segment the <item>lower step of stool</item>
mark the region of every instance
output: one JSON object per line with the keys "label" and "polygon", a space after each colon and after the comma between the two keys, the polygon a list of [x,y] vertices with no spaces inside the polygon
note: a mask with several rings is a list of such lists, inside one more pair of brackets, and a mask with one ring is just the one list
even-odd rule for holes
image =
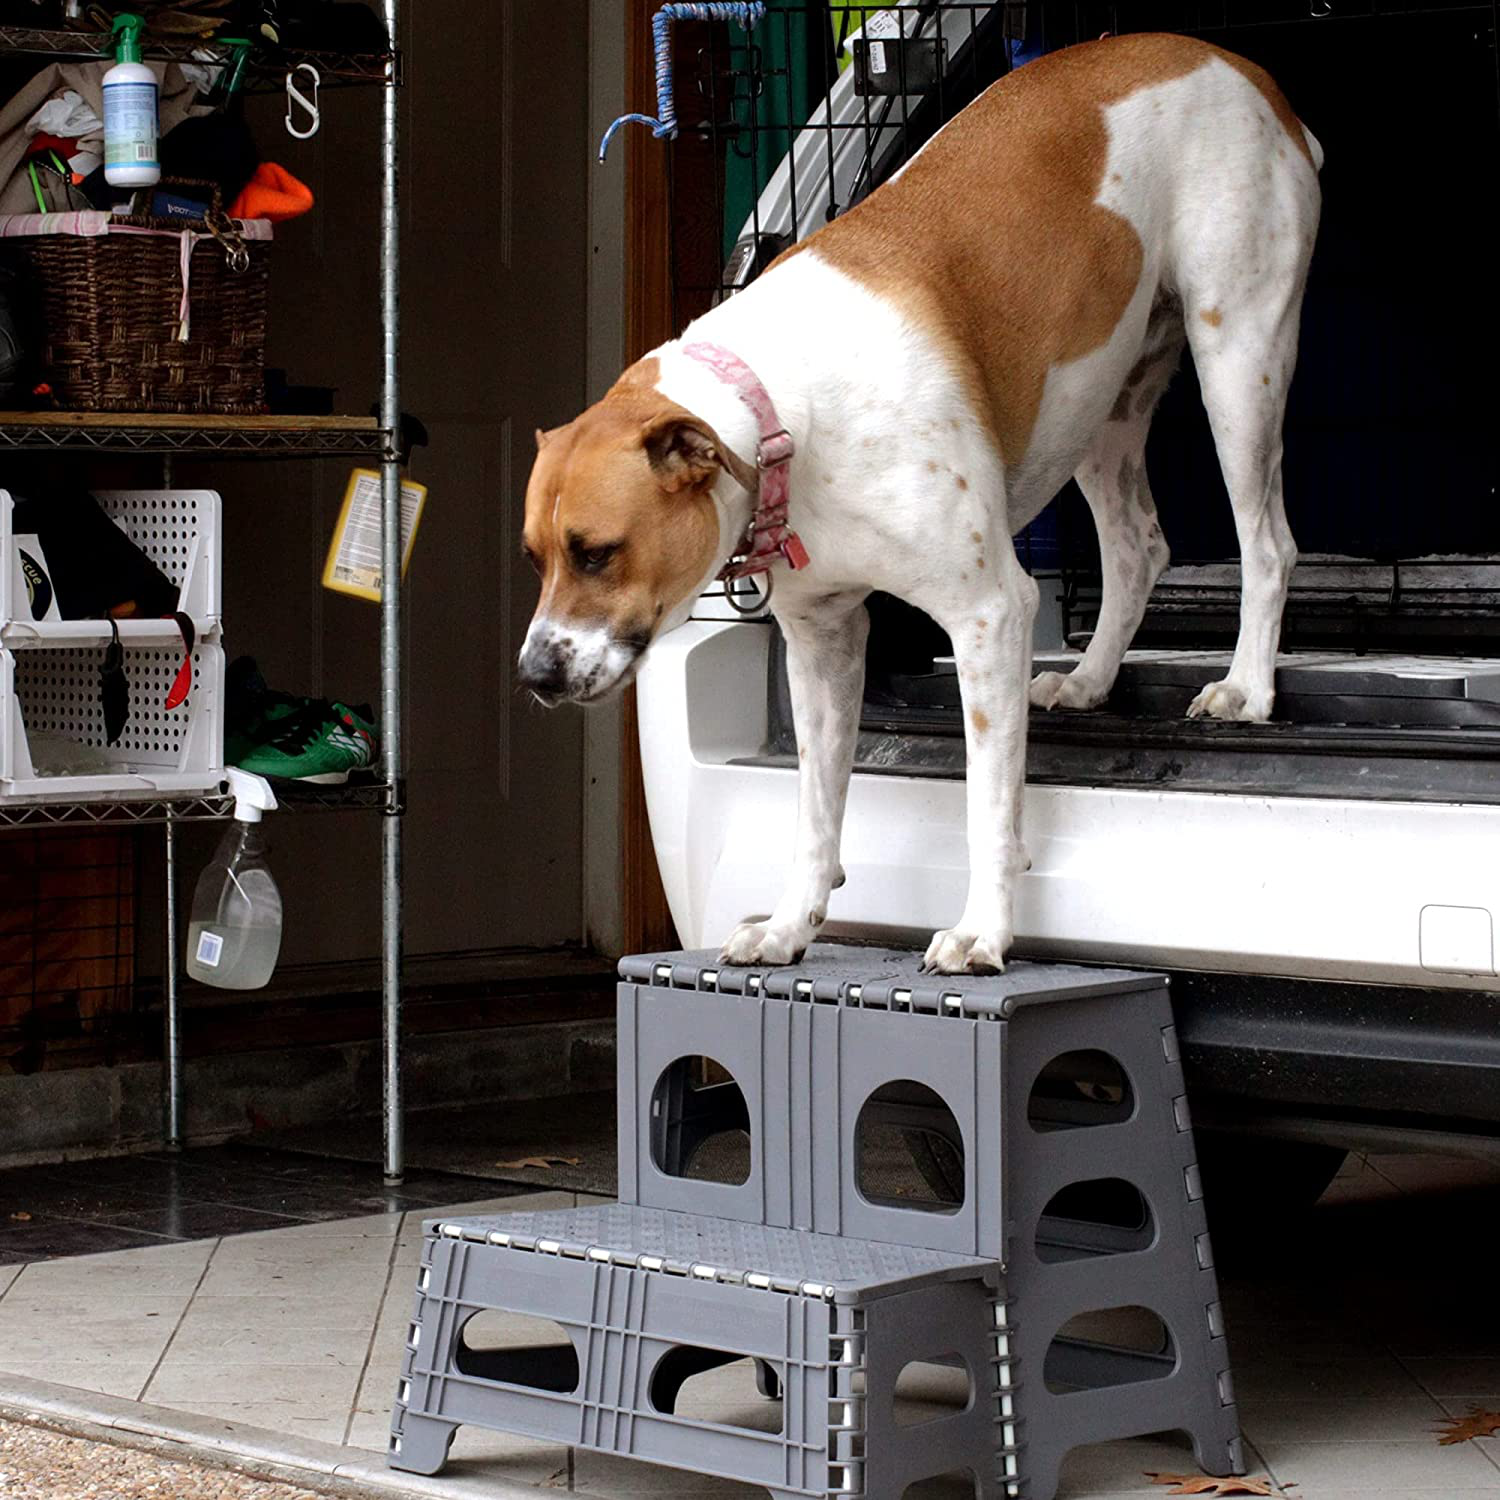
{"label": "lower step of stool", "polygon": [[[393,1414],[391,1467],[436,1473],[458,1425],[471,1424],[767,1486],[774,1494],[899,1500],[911,1483],[958,1469],[973,1473],[979,1500],[1000,1500],[1016,1472],[1014,1424],[1003,1419],[997,1347],[997,1263],[955,1254],[637,1207],[613,1207],[434,1221],[427,1224],[415,1315]],[[749,1356],[782,1399],[782,1430],[766,1433],[687,1418],[675,1409],[687,1378]],[[909,1362],[958,1362],[967,1372],[971,1396],[963,1407],[912,1427],[899,1424],[895,1412],[896,1379]],[[571,1346],[478,1351],[465,1344],[464,1326],[487,1308],[549,1319],[562,1327]]]}

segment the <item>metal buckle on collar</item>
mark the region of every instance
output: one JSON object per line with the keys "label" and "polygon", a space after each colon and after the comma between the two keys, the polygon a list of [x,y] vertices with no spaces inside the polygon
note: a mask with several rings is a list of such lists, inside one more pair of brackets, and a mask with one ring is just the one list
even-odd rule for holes
{"label": "metal buckle on collar", "polygon": [[759,510],[754,514],[747,535],[753,540],[759,534],[784,528],[787,522],[787,507],[785,503]]}
{"label": "metal buckle on collar", "polygon": [[756,460],[757,468],[763,471],[770,468],[778,467],[790,461],[796,451],[793,439],[787,430],[783,428],[774,433],[762,437],[758,443]]}

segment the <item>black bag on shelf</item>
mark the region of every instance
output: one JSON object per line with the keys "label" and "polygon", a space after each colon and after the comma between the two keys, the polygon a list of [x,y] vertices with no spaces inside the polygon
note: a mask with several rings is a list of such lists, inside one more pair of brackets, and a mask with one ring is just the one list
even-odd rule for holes
{"label": "black bag on shelf", "polygon": [[63,489],[38,498],[14,497],[13,532],[36,534],[44,554],[61,616],[66,619],[121,618],[163,618],[175,613],[179,590],[151,559],[113,523],[90,492],[82,489]]}
{"label": "black bag on shelf", "polygon": [[161,139],[160,156],[164,177],[219,184],[224,205],[232,204],[258,167],[261,158],[241,109],[186,118]]}

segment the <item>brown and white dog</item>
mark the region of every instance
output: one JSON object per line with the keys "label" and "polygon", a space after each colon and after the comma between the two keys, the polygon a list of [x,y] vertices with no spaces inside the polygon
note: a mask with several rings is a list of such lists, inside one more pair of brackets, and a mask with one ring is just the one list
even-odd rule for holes
{"label": "brown and white dog", "polygon": [[1032,705],[1086,709],[1104,700],[1168,556],[1145,473],[1144,452],[1153,411],[1186,342],[1192,350],[1242,549],[1241,633],[1227,676],[1201,692],[1190,713],[1262,721],[1272,709],[1274,658],[1295,549],[1282,506],[1282,422],[1319,210],[1319,147],[1260,68],[1195,39],[1138,34],[1066,48],[1009,74],[945,127],[891,183],[779,259],[758,281],[628,370],[602,401],[540,441],[526,499],[525,548],[542,578],[541,598],[520,657],[520,679],[544,701],[594,701],[629,680],[651,640],[686,618],[696,597],[742,547],[757,505],[757,457],[774,422],[791,434],[790,518],[811,562],[777,571],[772,608],[783,632],[801,764],[798,821],[788,886],[767,921],[742,924],[724,945],[726,963],[790,962],[815,937],[840,874],[839,837],[861,706],[868,593],[883,589],[927,611],[952,637],[965,713],[970,890],[958,925],[933,937],[926,963],[942,973],[998,971],[1012,937],[1012,884],[1026,865],[1020,821],[1035,585],[1018,564],[1011,540],[1073,475],[1091,506],[1102,546],[1103,598],[1096,634],[1072,674],[1044,673],[1029,685]]}

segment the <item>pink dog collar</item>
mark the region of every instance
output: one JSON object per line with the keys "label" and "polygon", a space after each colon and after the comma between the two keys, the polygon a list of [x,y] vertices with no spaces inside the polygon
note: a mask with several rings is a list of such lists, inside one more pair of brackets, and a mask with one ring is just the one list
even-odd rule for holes
{"label": "pink dog collar", "polygon": [[799,536],[786,524],[789,499],[789,463],[795,452],[794,442],[777,415],[768,392],[749,366],[731,351],[714,344],[696,343],[684,346],[682,352],[704,364],[733,389],[755,417],[759,430],[756,459],[759,476],[756,507],[740,546],[718,575],[720,580],[731,580],[769,571],[780,556],[795,570],[808,566],[809,556]]}

